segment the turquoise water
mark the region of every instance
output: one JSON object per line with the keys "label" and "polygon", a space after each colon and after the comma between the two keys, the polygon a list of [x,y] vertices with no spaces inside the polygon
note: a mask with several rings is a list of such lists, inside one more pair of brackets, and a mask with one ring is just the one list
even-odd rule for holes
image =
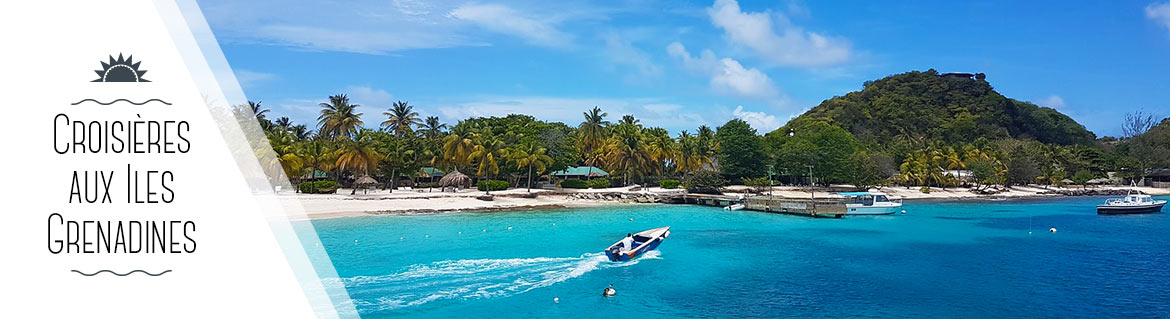
{"label": "turquoise water", "polygon": [[[412,317],[425,318],[549,317],[588,318],[641,315],[645,318],[674,317],[1074,317],[1170,317],[1170,215],[1096,216],[1094,206],[1104,198],[1071,198],[1067,199],[952,202],[906,202],[907,215],[834,219],[815,219],[747,211],[730,212],[711,207],[684,205],[619,206],[600,208],[407,216],[375,216],[321,220],[312,222],[362,318]],[[608,263],[600,251],[629,232],[664,226],[672,226],[672,235],[653,254],[629,263]],[[601,298],[601,290],[611,284],[619,291],[617,297]]]}

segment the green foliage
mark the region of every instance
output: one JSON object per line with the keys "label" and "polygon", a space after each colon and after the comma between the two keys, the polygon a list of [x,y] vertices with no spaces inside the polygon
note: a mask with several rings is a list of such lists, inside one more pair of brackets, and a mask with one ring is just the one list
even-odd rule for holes
{"label": "green foliage", "polygon": [[931,192],[931,188],[928,186],[924,186],[919,189],[919,190],[921,193],[928,194]]}
{"label": "green foliage", "polygon": [[477,182],[477,189],[481,191],[497,191],[506,190],[510,186],[507,181],[497,180],[481,180]]}
{"label": "green foliage", "polygon": [[414,187],[419,189],[424,188],[438,188],[440,187],[437,182],[427,182],[425,183],[419,183],[414,186]]}
{"label": "green foliage", "polygon": [[312,194],[331,194],[335,193],[340,185],[335,181],[307,181],[299,184],[298,187],[301,193]]}
{"label": "green foliage", "polygon": [[1075,121],[1056,110],[1008,98],[995,91],[986,80],[941,78],[934,69],[925,72],[913,71],[867,82],[862,90],[827,100],[792,121],[789,125],[803,125],[808,122],[827,121],[846,129],[865,143],[883,145],[902,143],[915,144],[920,148],[925,140],[939,140],[951,143],[971,143],[980,136],[995,140],[1009,138],[1033,138],[1041,142],[1064,145],[1091,144],[1096,137]]}
{"label": "green foliage", "polygon": [[683,184],[687,191],[693,193],[720,194],[722,188],[726,185],[726,181],[720,173],[708,170],[700,170],[689,177]]}
{"label": "green foliage", "polygon": [[561,182],[559,186],[563,188],[576,189],[583,189],[588,188],[587,182],[582,180],[570,179]]}
{"label": "green foliage", "polygon": [[1070,179],[1072,180],[1074,184],[1079,185],[1084,185],[1090,180],[1094,178],[1094,174],[1086,170],[1080,170],[1075,173]]}
{"label": "green foliage", "polygon": [[977,158],[968,160],[967,167],[971,172],[973,181],[982,186],[1000,185],[1004,184],[1004,169],[999,161],[989,158]]}
{"label": "green foliage", "polygon": [[871,187],[886,185],[889,180],[897,171],[894,166],[894,161],[892,157],[884,153],[865,151],[857,151],[851,157],[851,168],[847,173],[847,181],[858,188],[867,189]]}
{"label": "green foliage", "polygon": [[764,177],[759,177],[755,178],[743,178],[744,185],[752,188],[755,192],[760,193],[765,192],[771,186],[771,182],[768,178]]}
{"label": "green foliage", "polygon": [[672,179],[662,179],[664,180],[659,180],[659,184],[661,188],[666,189],[676,189],[680,186],[680,182],[678,180]]}
{"label": "green foliage", "polygon": [[602,179],[593,179],[586,182],[587,187],[597,189],[604,188],[608,188],[612,185],[610,179],[600,178]]}
{"label": "green foliage", "polygon": [[775,169],[789,172],[793,175],[806,177],[811,164],[814,178],[818,184],[849,182],[852,165],[852,156],[859,146],[853,135],[839,127],[823,121],[817,121],[787,125],[766,135],[765,140],[772,158]]}
{"label": "green foliage", "polygon": [[761,140],[756,131],[746,122],[740,119],[732,119],[717,129],[716,138],[718,145],[718,155],[720,168],[725,176],[734,180],[759,176],[765,173],[764,169],[766,157],[763,151]]}
{"label": "green foliage", "polygon": [[1144,133],[1126,141],[1119,147],[1119,151],[1132,157],[1136,162],[1126,163],[1129,166],[1139,166],[1137,169],[1161,168],[1170,167],[1170,117],[1162,120],[1160,124],[1152,128]]}

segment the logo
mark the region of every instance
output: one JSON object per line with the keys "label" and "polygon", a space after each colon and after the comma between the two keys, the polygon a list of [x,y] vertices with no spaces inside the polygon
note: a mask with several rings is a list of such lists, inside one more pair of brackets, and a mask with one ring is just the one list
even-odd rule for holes
{"label": "logo", "polygon": [[151,82],[141,77],[148,71],[144,70],[139,70],[140,61],[136,63],[132,60],[132,54],[129,58],[123,59],[121,52],[116,60],[111,54],[108,62],[101,62],[103,70],[93,70],[101,77],[91,82]]}

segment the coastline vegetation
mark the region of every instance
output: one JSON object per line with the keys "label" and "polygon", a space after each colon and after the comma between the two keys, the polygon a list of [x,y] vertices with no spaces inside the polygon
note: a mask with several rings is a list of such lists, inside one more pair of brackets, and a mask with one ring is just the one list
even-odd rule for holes
{"label": "coastline vegetation", "polygon": [[[820,185],[849,184],[862,188],[888,186],[939,188],[967,186],[983,192],[998,186],[1033,184],[1062,186],[1069,182],[1081,185],[1114,171],[1113,179],[1138,180],[1149,169],[1170,166],[1170,118],[1156,125],[1153,117],[1139,112],[1124,120],[1126,136],[1100,138],[1057,110],[1005,97],[994,90],[982,74],[969,78],[946,77],[933,70],[908,72],[865,83],[862,90],[831,98],[772,132],[758,132],[743,120],[733,119],[717,127],[699,126],[693,133],[687,129],[672,136],[666,129],[646,125],[632,115],[611,116],[598,106],[584,111],[580,124],[542,121],[525,114],[461,119],[451,125],[434,116],[422,118],[409,102],[399,101],[385,108],[377,129],[366,128],[362,111],[343,94],[332,95],[321,106],[318,121],[312,128],[283,117],[272,120],[260,101],[238,107],[254,114],[279,159],[282,170],[295,183],[320,179],[348,187],[363,177],[372,177],[391,190],[401,184],[433,186],[433,177],[421,171],[425,167],[472,176],[481,190],[497,190],[512,187],[533,187],[546,181],[568,188],[597,188],[638,184],[674,188],[680,186],[694,192],[716,192],[728,183],[747,185],[760,191],[776,184]],[[584,182],[555,181],[546,174],[578,165],[609,171],[609,178]],[[316,183],[300,185],[301,192],[318,192]]]}

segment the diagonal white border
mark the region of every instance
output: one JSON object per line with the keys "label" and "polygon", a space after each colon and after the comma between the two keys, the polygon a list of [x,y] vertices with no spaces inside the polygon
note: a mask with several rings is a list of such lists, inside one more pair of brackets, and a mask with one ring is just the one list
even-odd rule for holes
{"label": "diagonal white border", "polygon": [[335,280],[338,276],[313,227],[296,196],[280,195],[275,189],[293,190],[290,183],[280,167],[275,154],[254,116],[232,112],[232,105],[246,104],[247,99],[198,6],[194,0],[154,0],[156,7],[192,75],[221,131],[226,143],[231,149],[240,170],[252,191],[304,292],[318,318],[359,318],[352,301],[339,280]]}

